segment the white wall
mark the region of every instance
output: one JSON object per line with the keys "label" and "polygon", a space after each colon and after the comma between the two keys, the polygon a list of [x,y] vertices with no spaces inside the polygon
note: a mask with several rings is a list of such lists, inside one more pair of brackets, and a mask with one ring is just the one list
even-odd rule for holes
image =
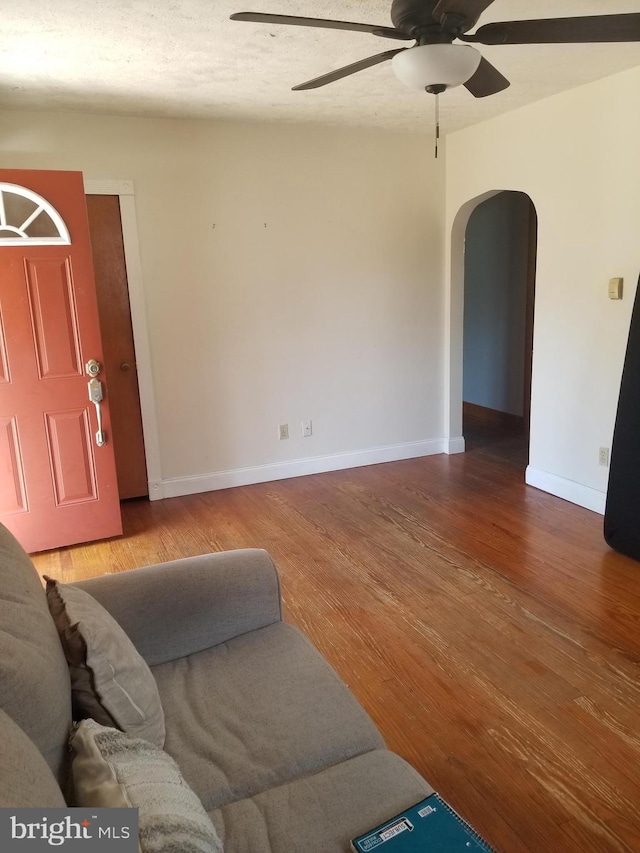
{"label": "white wall", "polygon": [[522,417],[524,413],[524,383],[528,264],[529,260],[529,223],[531,206],[528,197],[520,193],[503,192],[491,197],[476,207],[470,217],[465,236],[464,261],[463,401]]}
{"label": "white wall", "polygon": [[[160,445],[161,493],[174,494],[365,462],[443,450],[442,371],[443,367],[442,276],[444,165],[418,135],[296,126],[137,119],[50,113],[4,112],[0,117],[0,163],[4,168],[78,169],[89,178],[133,179],[134,183]],[[276,425],[289,422],[291,439],[279,442]],[[313,437],[300,437],[301,419],[313,420]],[[310,457],[324,457],[311,463],[289,464]]]}
{"label": "white wall", "polygon": [[[637,155],[640,150],[639,68],[554,97],[454,134],[447,139],[446,225],[447,232],[446,275],[452,286],[446,302],[447,336],[452,356],[445,383],[450,392],[446,411],[451,437],[460,434],[462,308],[461,235],[475,199],[498,190],[521,190],[530,196],[538,213],[538,239],[529,482],[602,512],[608,471],[598,464],[598,447],[611,445],[622,366],[640,263],[640,178]],[[606,286],[611,276],[625,277],[625,299],[620,302],[609,301]]]}

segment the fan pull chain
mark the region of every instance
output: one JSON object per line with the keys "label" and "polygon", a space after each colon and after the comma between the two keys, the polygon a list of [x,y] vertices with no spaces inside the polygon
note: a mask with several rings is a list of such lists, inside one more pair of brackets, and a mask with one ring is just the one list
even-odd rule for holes
{"label": "fan pull chain", "polygon": [[439,93],[435,93],[435,153],[435,159],[439,158],[438,157],[438,151],[440,131],[439,101]]}

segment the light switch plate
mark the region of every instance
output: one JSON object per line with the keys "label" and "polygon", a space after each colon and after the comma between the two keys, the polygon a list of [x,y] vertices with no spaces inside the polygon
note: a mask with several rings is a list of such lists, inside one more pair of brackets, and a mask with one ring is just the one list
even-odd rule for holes
{"label": "light switch plate", "polygon": [[613,300],[618,300],[622,299],[623,289],[623,278],[619,277],[614,277],[609,280],[609,298]]}

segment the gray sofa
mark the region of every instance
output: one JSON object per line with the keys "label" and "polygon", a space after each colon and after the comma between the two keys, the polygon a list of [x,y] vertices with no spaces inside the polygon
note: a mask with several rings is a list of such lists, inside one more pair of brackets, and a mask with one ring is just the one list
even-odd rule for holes
{"label": "gray sofa", "polygon": [[[387,750],[377,729],[337,675],[299,631],[283,622],[278,576],[271,560],[264,550],[240,550],[197,557],[99,577],[77,584],[100,602],[118,621],[150,667],[158,685],[166,722],[165,747],[202,801],[228,853],[341,853],[349,850],[349,840],[433,792],[429,785],[401,758]],[[0,807],[62,807],[69,798],[68,739],[72,717],[68,668],[41,582],[31,562],[12,536],[0,525]]]}

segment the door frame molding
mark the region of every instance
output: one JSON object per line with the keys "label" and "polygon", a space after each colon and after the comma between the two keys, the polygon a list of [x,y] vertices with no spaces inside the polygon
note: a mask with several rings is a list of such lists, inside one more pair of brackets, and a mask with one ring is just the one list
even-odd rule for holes
{"label": "door frame molding", "polygon": [[467,224],[473,211],[479,204],[502,191],[496,188],[481,194],[463,203],[455,214],[451,223],[446,225],[449,235],[446,259],[445,280],[449,282],[445,297],[445,337],[444,390],[444,419],[445,453],[452,454],[464,452],[465,448],[462,425],[463,393],[464,262],[464,247]]}
{"label": "door frame molding", "polygon": [[143,276],[140,255],[133,180],[101,180],[84,178],[85,194],[114,195],[119,196],[125,260],[136,360],[148,482],[149,500],[156,500],[164,497],[162,485],[157,416],[150,347],[144,295]]}

